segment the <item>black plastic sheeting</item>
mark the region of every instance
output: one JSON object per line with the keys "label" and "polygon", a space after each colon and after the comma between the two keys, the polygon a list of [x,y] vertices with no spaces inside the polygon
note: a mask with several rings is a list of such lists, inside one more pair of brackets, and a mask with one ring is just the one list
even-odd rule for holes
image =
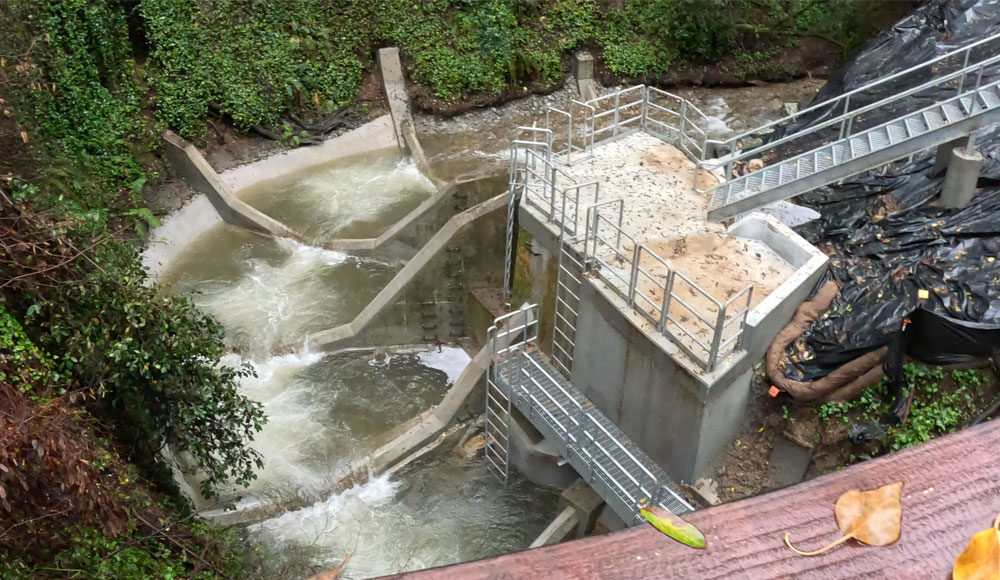
{"label": "black plastic sheeting", "polygon": [[[991,127],[975,133],[975,144],[985,158],[978,193],[969,206],[955,211],[936,206],[944,175],[930,177],[936,151],[927,151],[799,197],[799,203],[820,211],[822,218],[799,228],[798,232],[832,256],[825,279],[837,279],[844,285],[826,313],[787,350],[792,361],[785,373],[797,380],[813,380],[869,351],[888,345],[892,348],[886,364],[890,377],[900,369],[902,351],[931,364],[963,363],[989,356],[1000,348],[1000,127]],[[814,102],[820,102],[1000,31],[1000,0],[965,0],[928,3],[870,42],[859,56],[819,92]],[[770,135],[771,140],[842,112],[836,109],[806,116]],[[912,75],[867,102],[928,80]],[[986,70],[982,84],[1000,79],[1000,70]],[[891,112],[865,120],[869,126],[886,121]],[[931,103],[907,102],[900,109],[915,110]],[[939,97],[952,96],[956,87],[944,86]],[[908,319],[907,331],[903,333],[903,321]]]}

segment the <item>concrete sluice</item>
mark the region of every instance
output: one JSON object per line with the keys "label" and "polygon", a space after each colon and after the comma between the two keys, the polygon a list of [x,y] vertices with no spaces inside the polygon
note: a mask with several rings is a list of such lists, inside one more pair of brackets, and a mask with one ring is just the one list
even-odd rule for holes
{"label": "concrete sluice", "polygon": [[[422,345],[355,348],[318,353],[303,345],[304,336],[351,321],[402,268],[406,259],[388,256],[399,252],[368,252],[365,256],[323,249],[320,245],[333,238],[377,236],[432,195],[436,188],[408,160],[391,153],[371,154],[282,176],[237,192],[240,198],[292,228],[310,242],[264,236],[220,221],[205,228],[166,259],[159,257],[158,279],[169,292],[186,295],[223,324],[231,352],[222,362],[235,367],[251,361],[258,375],[241,381],[242,393],[264,404],[269,421],[253,442],[266,463],[250,487],[222,490],[221,501],[235,505],[236,511],[207,510],[215,521],[249,524],[247,537],[262,550],[267,577],[302,577],[339,562],[347,552],[352,554],[350,577],[364,577],[476,559],[525,548],[555,513],[557,492],[518,478],[506,489],[491,476],[479,459],[462,459],[443,452],[425,456],[395,474],[376,476],[345,490],[341,480],[400,427],[441,402],[471,358],[459,347]],[[198,508],[211,508],[215,503],[194,497]],[[192,488],[197,489],[197,474],[185,474]]]}

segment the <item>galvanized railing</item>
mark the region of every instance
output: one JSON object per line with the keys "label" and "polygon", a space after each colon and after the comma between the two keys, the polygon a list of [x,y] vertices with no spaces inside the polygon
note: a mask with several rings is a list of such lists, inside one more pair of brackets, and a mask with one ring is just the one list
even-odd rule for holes
{"label": "galvanized railing", "polygon": [[[584,246],[586,263],[591,271],[659,331],[676,345],[706,372],[714,371],[721,361],[739,348],[751,306],[753,284],[749,285],[724,301],[718,300],[682,273],[670,267],[667,261],[645,245],[639,244],[622,229],[623,201],[618,199],[597,204],[588,208]],[[698,309],[687,295],[706,305]]]}
{"label": "galvanized railing", "polygon": [[[942,87],[954,86],[956,95],[972,94],[979,90],[984,70],[988,67],[1000,63],[1000,34],[996,34],[878,80],[722,141],[710,140],[706,142],[707,146],[723,154],[719,159],[701,161],[698,166],[706,171],[724,167],[724,181],[715,187],[698,190],[700,194],[711,191],[733,178],[733,169],[736,162],[759,158],[768,152],[773,156],[776,147],[802,140],[809,140],[803,147],[784,147],[788,157],[815,148],[815,135],[827,129],[834,129],[827,141],[839,140],[849,137],[855,132],[868,129],[883,123],[884,119],[879,113],[910,97],[940,100]],[[827,113],[830,118],[784,135],[778,139],[744,149],[743,144],[747,140],[803,118],[809,118]],[[912,77],[917,84],[911,88],[897,92],[891,86],[906,82],[906,77]],[[940,72],[951,62],[956,68],[950,72]],[[783,159],[773,158],[767,161],[772,164]],[[857,106],[872,98],[876,101]],[[899,112],[894,110],[892,117],[899,117]],[[886,91],[892,92],[888,96],[880,97]]]}
{"label": "galvanized railing", "polygon": [[[585,268],[596,271],[598,276],[707,372],[716,368],[720,360],[738,348],[750,303],[751,290],[749,286],[725,302],[715,299],[684,276],[672,270],[666,260],[646,246],[639,244],[621,228],[625,203],[623,199],[601,200],[599,182],[579,183],[563,168],[592,154],[595,146],[638,132],[644,132],[673,144],[696,163],[708,153],[708,117],[693,104],[677,95],[644,85],[636,85],[584,102],[572,101],[568,112],[550,107],[546,115],[546,128],[523,127],[514,142],[511,166],[507,273],[510,268],[514,194],[519,190],[522,201],[539,210],[547,222],[556,226],[560,239],[582,237]],[[709,304],[705,311],[695,311],[671,288],[689,286]],[[658,274],[642,266],[644,258],[656,265]],[[690,315],[671,315],[671,308],[691,310]],[[736,309],[734,299],[746,297],[745,307]],[[566,124],[565,132],[560,131],[555,120]],[[617,211],[617,217],[609,217],[609,211]],[[505,278],[505,292],[509,287],[509,279]]]}
{"label": "galvanized railing", "polygon": [[578,472],[626,522],[633,524],[643,521],[638,508],[648,505],[659,505],[678,513],[690,511],[693,507],[680,497],[670,480],[654,462],[647,456],[582,394],[563,378],[534,347],[533,343],[537,336],[538,305],[527,305],[497,320],[489,332],[492,361],[490,376],[507,398],[545,435],[561,445],[563,455]]}

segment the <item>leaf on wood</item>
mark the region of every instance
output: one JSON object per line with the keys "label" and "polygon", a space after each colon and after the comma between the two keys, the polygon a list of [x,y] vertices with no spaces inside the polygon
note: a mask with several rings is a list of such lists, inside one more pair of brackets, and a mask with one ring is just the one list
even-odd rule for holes
{"label": "leaf on wood", "polygon": [[901,481],[868,491],[850,490],[842,495],[835,504],[835,515],[839,526],[844,536],[826,546],[812,552],[804,552],[791,545],[789,532],[785,534],[785,543],[792,551],[804,556],[818,555],[852,538],[872,546],[883,546],[891,544],[899,538],[901,530],[901,520],[902,512],[900,498],[904,482]]}
{"label": "leaf on wood", "polygon": [[953,570],[952,580],[994,580],[1000,577],[1000,515],[998,515],[991,528],[980,532],[974,535],[966,547],[957,557]]}
{"label": "leaf on wood", "polygon": [[640,511],[650,524],[663,533],[681,543],[692,547],[702,549],[707,546],[704,535],[695,527],[670,511],[656,506],[642,507]]}

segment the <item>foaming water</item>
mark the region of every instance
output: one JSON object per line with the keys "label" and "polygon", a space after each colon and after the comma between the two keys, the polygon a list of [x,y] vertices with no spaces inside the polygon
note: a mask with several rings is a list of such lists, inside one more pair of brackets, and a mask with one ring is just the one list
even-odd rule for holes
{"label": "foaming water", "polygon": [[356,238],[375,237],[405,215],[435,190],[434,186],[418,169],[410,159],[384,155],[378,157],[356,160],[307,171],[277,182],[265,182],[239,192],[240,197],[263,212],[281,221],[310,240],[319,243],[335,238]]}
{"label": "foaming water", "polygon": [[[248,503],[291,496],[314,498],[321,495],[345,474],[350,462],[374,450],[382,434],[440,401],[451,381],[449,375],[464,354],[460,349],[446,349],[460,352],[434,353],[439,358],[426,365],[421,358],[425,353],[355,351],[332,354],[301,352],[252,361],[258,376],[241,379],[241,393],[263,404],[268,422],[252,443],[266,463],[249,487],[230,490],[230,496],[245,496]],[[239,355],[231,354],[223,358],[222,364],[238,366],[245,362]],[[443,360],[450,366],[437,369]]]}
{"label": "foaming water", "polygon": [[734,132],[725,121],[731,111],[729,106],[723,97],[715,97],[710,99],[706,103],[704,112],[708,118],[706,126],[704,128],[709,138],[723,138],[730,135]]}
{"label": "foaming water", "polygon": [[228,342],[236,349],[255,360],[262,360],[300,342],[306,333],[327,329],[350,321],[391,278],[399,266],[358,258],[285,239],[259,236],[223,223],[194,241],[162,277],[172,292],[190,294],[195,303],[218,319],[226,329]]}
{"label": "foaming water", "polygon": [[266,560],[266,575],[284,578],[301,578],[338,564],[346,553],[352,555],[344,571],[344,578],[364,578],[494,556],[525,548],[554,516],[558,491],[538,488],[515,475],[506,488],[488,472],[480,460],[467,461],[445,456],[415,465],[395,481],[383,476],[304,509],[291,512],[253,526],[248,530],[252,541],[274,554]]}

